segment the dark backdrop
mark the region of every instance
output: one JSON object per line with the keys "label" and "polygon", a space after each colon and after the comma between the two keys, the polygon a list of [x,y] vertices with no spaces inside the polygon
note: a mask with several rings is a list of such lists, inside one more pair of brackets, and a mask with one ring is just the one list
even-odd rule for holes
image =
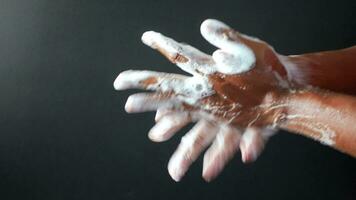
{"label": "dark backdrop", "polygon": [[170,179],[166,167],[168,160],[178,143],[181,135],[163,144],[150,143],[146,134],[153,123],[154,113],[129,115],[124,112],[123,107],[129,92],[115,92],[112,84],[118,73],[126,69],[147,69],[172,72],[180,72],[177,68],[151,49],[141,44],[140,37],[145,30],[154,30],[162,32],[178,40],[187,42],[210,53],[215,49],[200,37],[199,26],[205,18],[219,18],[240,31],[269,41],[281,54],[294,54],[347,47],[356,44],[356,1],[292,1],[288,0],[270,1],[237,0],[225,1],[176,1],[158,0],[152,1],[112,0],[82,1],[76,0],[0,0],[0,199],[239,199],[356,199],[356,160],[306,138],[287,133],[280,133],[269,142],[268,147],[256,163],[245,165],[241,163],[240,155],[236,156],[218,179],[211,183],[205,183],[201,177],[201,158],[179,184]]}

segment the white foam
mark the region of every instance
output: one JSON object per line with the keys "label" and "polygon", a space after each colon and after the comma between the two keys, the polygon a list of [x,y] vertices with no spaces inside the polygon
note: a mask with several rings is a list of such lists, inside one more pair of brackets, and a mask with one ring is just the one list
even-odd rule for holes
{"label": "white foam", "polygon": [[[163,92],[169,92],[173,91],[183,101],[191,105],[195,104],[198,100],[211,95],[215,92],[214,91],[208,79],[208,77],[197,75],[190,77],[176,74],[172,74],[162,73],[150,71],[144,71],[128,70],[123,72],[118,76],[114,82],[114,86],[116,90],[122,90],[132,88],[140,88],[152,90],[157,90]],[[149,84],[144,87],[141,82],[149,79],[154,78],[157,80],[154,82]]]}
{"label": "white foam", "polygon": [[197,71],[206,74],[216,73],[216,69],[213,61],[210,56],[189,45],[180,43],[168,37],[167,37],[160,33],[152,31],[147,31],[142,35],[142,39],[143,43],[149,46],[154,49],[163,50],[168,57],[173,58],[177,57],[177,55],[182,56],[186,59],[188,59],[183,62],[176,62],[175,64],[183,70],[193,75],[197,75]]}
{"label": "white foam", "polygon": [[[208,19],[203,22],[201,26],[201,33],[206,40],[217,47],[230,53],[236,56],[239,60],[240,65],[232,65],[234,66],[225,65],[219,66],[219,70],[224,73],[229,74],[235,74],[245,72],[253,68],[255,64],[256,60],[255,56],[253,52],[250,48],[243,44],[237,41],[233,41],[225,35],[221,33],[221,30],[233,30],[229,26],[217,20],[212,19]],[[226,59],[230,59],[227,56]],[[224,62],[230,62],[229,60]]]}

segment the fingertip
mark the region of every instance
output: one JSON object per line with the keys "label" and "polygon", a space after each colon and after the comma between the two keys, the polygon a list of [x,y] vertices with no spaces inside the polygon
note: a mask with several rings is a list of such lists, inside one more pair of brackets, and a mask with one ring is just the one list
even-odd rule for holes
{"label": "fingertip", "polygon": [[141,37],[142,42],[148,45],[152,43],[152,36],[154,33],[154,31],[147,31],[143,33]]}
{"label": "fingertip", "polygon": [[222,172],[223,168],[225,165],[226,164],[225,161],[219,159],[213,158],[207,158],[210,156],[204,156],[203,167],[202,175],[203,179],[207,182],[210,182],[216,178]]}
{"label": "fingertip", "polygon": [[200,27],[200,31],[202,36],[207,40],[210,41],[212,37],[210,35],[212,31],[211,29],[211,25],[210,25],[213,21],[213,19],[207,19],[203,21]]}
{"label": "fingertip", "polygon": [[175,182],[179,182],[183,176],[182,170],[178,168],[180,167],[176,165],[178,164],[177,163],[176,159],[177,159],[175,155],[173,155],[168,164],[167,168],[168,172],[171,177]]}
{"label": "fingertip", "polygon": [[114,81],[113,85],[115,90],[122,90],[126,89],[125,85],[127,85],[123,82],[125,82],[124,79],[124,74],[126,73],[122,72],[121,72]]}
{"label": "fingertip", "polygon": [[210,169],[211,157],[209,155],[210,153],[208,149],[208,152],[206,152],[203,159],[203,163],[202,178],[207,182],[211,182],[212,178],[213,178],[210,171],[211,171]]}
{"label": "fingertip", "polygon": [[241,152],[241,158],[242,162],[246,164],[254,162],[257,158],[258,156],[257,152],[250,148],[244,148],[244,149],[243,151],[241,147],[240,146]]}
{"label": "fingertip", "polygon": [[226,54],[223,50],[219,49],[217,49],[217,50],[213,52],[212,56],[215,61],[219,61],[222,60],[222,59],[225,55]]}
{"label": "fingertip", "polygon": [[135,113],[149,111],[153,109],[148,105],[145,103],[148,101],[149,95],[148,97],[146,93],[137,93],[129,96],[126,102],[125,107],[125,111],[128,113]]}
{"label": "fingertip", "polygon": [[132,95],[130,96],[129,96],[125,104],[125,108],[124,106],[126,112],[129,113],[135,112],[134,111],[134,104],[135,100],[133,99],[136,98]]}
{"label": "fingertip", "polygon": [[153,127],[152,127],[148,133],[148,137],[151,141],[155,142],[159,142],[159,138],[157,138],[156,129],[157,124]]}
{"label": "fingertip", "polygon": [[211,19],[211,18],[203,21],[200,27],[200,30],[203,35],[208,33],[216,32],[221,29],[229,28],[231,28],[222,22],[216,19]]}
{"label": "fingertip", "polygon": [[[209,19],[203,22],[201,26],[201,33],[204,38],[210,43],[215,46],[228,52],[232,55],[236,55],[236,59],[224,59],[227,65],[220,70],[226,70],[227,73],[232,74],[243,72],[247,71],[254,67],[255,61],[255,57],[254,53],[250,48],[243,44],[241,42],[238,35],[239,33],[235,31],[231,28],[225,24],[217,20]],[[216,59],[219,54],[220,55],[218,51],[215,57]],[[238,66],[233,66],[238,63]]]}
{"label": "fingertip", "polygon": [[113,83],[113,86],[115,90],[119,90],[120,87],[118,86],[120,86],[119,81],[119,74],[115,79]]}
{"label": "fingertip", "polygon": [[147,31],[145,32],[144,32],[141,38],[142,42],[148,46],[153,47],[154,45],[155,38],[160,35],[160,33],[153,31]]}
{"label": "fingertip", "polygon": [[241,154],[241,159],[244,164],[246,161],[246,154],[245,156],[246,147],[245,142],[242,140],[241,139],[239,146]]}
{"label": "fingertip", "polygon": [[210,182],[214,179],[208,175],[203,173],[202,176],[202,177],[205,181],[209,183]]}
{"label": "fingertip", "polygon": [[251,153],[248,151],[244,151],[242,154],[242,162],[246,164],[254,162],[257,158],[257,156],[253,156],[256,154]]}
{"label": "fingertip", "polygon": [[242,69],[242,61],[240,57],[240,56],[232,54],[220,49],[217,49],[212,55],[213,60],[217,63],[217,66],[216,67],[219,72],[227,74],[236,74],[244,72],[244,69]]}
{"label": "fingertip", "polygon": [[245,132],[242,137],[240,144],[240,148],[241,152],[242,160],[244,163],[248,163],[256,161],[259,155],[260,155],[264,148],[264,143],[263,139],[261,135],[261,130],[256,128],[247,128]]}
{"label": "fingertip", "polygon": [[169,173],[172,179],[176,182],[180,182],[180,181],[182,177],[174,174],[174,173],[171,172]]}
{"label": "fingertip", "polygon": [[170,173],[171,178],[176,182],[180,182],[181,178],[182,177],[178,177],[172,176]]}
{"label": "fingertip", "polygon": [[228,62],[236,59],[234,55],[231,54],[224,51],[224,50],[219,49],[214,52],[213,53],[212,55],[213,59],[216,63],[223,64],[229,64]]}
{"label": "fingertip", "polygon": [[150,130],[148,134],[148,138],[153,142],[162,142],[166,141],[164,138],[160,137],[160,135],[155,132],[157,130]]}
{"label": "fingertip", "polygon": [[149,139],[154,142],[163,142],[169,139],[171,137],[167,134],[169,134],[169,129],[170,129],[172,125],[171,124],[167,122],[167,120],[162,119],[162,121],[160,121],[153,127],[151,129],[148,134]]}
{"label": "fingertip", "polygon": [[201,24],[200,28],[201,34],[203,34],[204,35],[208,30],[210,24],[213,19],[205,19]]}

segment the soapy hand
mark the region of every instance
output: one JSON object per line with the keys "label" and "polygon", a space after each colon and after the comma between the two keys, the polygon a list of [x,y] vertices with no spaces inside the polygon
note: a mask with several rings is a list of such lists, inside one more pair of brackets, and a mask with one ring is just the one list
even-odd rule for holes
{"label": "soapy hand", "polygon": [[183,137],[177,149],[169,161],[168,168],[169,173],[174,180],[179,181],[184,175],[190,166],[207,147],[209,149],[204,153],[203,174],[204,179],[209,181],[216,177],[240,148],[243,162],[249,162],[254,161],[262,151],[267,139],[276,131],[272,128],[277,118],[273,108],[278,107],[278,96],[291,87],[285,70],[273,48],[264,42],[237,32],[221,22],[210,19],[204,21],[201,26],[201,33],[206,40],[218,48],[211,56],[204,53],[187,44],[179,43],[159,33],[150,31],[143,34],[142,41],[147,45],[157,50],[183,70],[187,72],[193,76],[147,71],[138,71],[130,70],[122,72],[113,83],[116,90],[122,90],[136,88],[155,91],[151,93],[142,93],[134,94],[129,97],[125,106],[126,111],[130,113],[150,111],[156,111],[156,125],[149,131],[149,139],[158,142],[166,141],[184,126],[191,122],[197,122],[195,126]]}

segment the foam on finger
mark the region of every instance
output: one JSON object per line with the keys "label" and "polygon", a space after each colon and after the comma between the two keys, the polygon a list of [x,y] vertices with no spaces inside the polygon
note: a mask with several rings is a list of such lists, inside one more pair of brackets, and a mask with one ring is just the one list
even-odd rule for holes
{"label": "foam on finger", "polygon": [[[122,90],[138,88],[139,89],[143,89],[156,90],[161,88],[163,90],[167,89],[169,82],[174,82],[174,84],[179,84],[179,82],[183,82],[189,76],[186,76],[178,74],[170,74],[162,72],[158,72],[145,70],[128,70],[120,73],[114,82],[114,88],[117,90]],[[162,82],[168,83],[166,84],[162,84]]]}
{"label": "foam on finger", "polygon": [[229,74],[236,73],[240,73],[246,71],[246,68],[241,67],[242,63],[242,62],[241,58],[237,55],[231,54],[222,50],[219,49],[214,52],[212,56],[217,65],[218,70],[222,73]]}
{"label": "foam on finger", "polygon": [[214,93],[212,86],[209,82],[208,78],[204,76],[197,76],[191,77],[175,74],[169,74],[160,72],[146,71],[128,70],[123,72],[118,76],[114,82],[114,86],[116,90],[132,89],[135,88],[152,90],[159,91],[165,93],[171,92],[175,95],[182,101],[188,104],[193,105],[199,100],[205,97],[209,96]]}
{"label": "foam on finger", "polygon": [[218,69],[220,72],[228,74],[235,74],[247,71],[253,68],[256,61],[255,55],[251,49],[244,44],[240,42],[238,38],[235,34],[237,34],[230,27],[223,23],[217,20],[213,19],[208,19],[203,22],[201,26],[201,33],[206,40],[210,43],[219,48],[224,50],[229,53],[237,56],[240,60],[240,66],[231,66],[227,65],[219,66]]}
{"label": "foam on finger", "polygon": [[216,72],[215,66],[213,61],[210,56],[189,45],[180,43],[168,37],[167,37],[160,33],[152,31],[147,31],[142,35],[142,39],[143,43],[149,46],[154,49],[158,50],[161,53],[173,63],[174,63],[183,70],[189,73],[194,75],[199,73],[210,74]]}

